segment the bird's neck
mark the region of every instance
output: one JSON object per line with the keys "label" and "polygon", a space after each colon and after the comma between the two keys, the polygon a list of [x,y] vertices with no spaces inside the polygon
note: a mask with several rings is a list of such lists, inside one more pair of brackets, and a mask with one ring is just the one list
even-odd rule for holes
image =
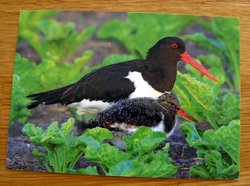
{"label": "bird's neck", "polygon": [[165,63],[161,62],[160,63],[155,61],[150,61],[145,62],[149,64],[147,64],[148,71],[143,74],[149,83],[154,86],[153,88],[160,92],[171,91],[174,85],[176,78],[177,68],[177,64],[175,63],[170,64],[166,65],[166,61]]}

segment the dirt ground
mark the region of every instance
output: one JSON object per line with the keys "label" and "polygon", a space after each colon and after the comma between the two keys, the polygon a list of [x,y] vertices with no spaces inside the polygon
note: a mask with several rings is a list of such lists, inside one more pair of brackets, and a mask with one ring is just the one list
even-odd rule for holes
{"label": "dirt ground", "polygon": [[[7,167],[12,169],[46,171],[46,170],[43,166],[31,152],[35,147],[21,132],[23,125],[18,123],[12,124],[9,129],[9,135],[7,157]],[[185,136],[179,128],[169,140],[170,146],[169,154],[173,159],[176,165],[180,166],[180,169],[175,176],[177,178],[186,178],[190,177],[189,172],[190,167],[202,161],[196,157],[195,149],[189,147],[185,140]],[[79,31],[92,24],[95,23],[98,28],[106,22],[115,18],[126,19],[126,13],[108,13],[84,12],[74,12],[67,11],[59,13],[56,17],[57,20],[64,23],[71,22],[76,23],[76,29]],[[62,123],[72,116],[65,106],[57,105],[51,105],[47,106],[41,105],[32,110],[32,116],[26,121],[36,124],[36,125],[45,129],[51,122],[56,121]],[[112,40],[108,42],[112,43],[107,46],[107,42],[103,40],[100,40],[95,36],[78,49],[74,57],[80,56],[84,50],[93,50],[94,56],[88,64],[90,66],[98,64],[107,56],[113,53],[120,54],[127,54],[128,52],[118,43]],[[20,41],[17,45],[17,52],[23,56],[36,63],[38,63],[42,60],[39,57],[29,45],[23,41]],[[192,42],[187,42],[187,48],[193,48],[189,52],[194,56],[201,54],[206,54],[209,52],[200,49]],[[76,167],[83,168],[92,165],[97,165],[96,163],[90,162],[83,158],[81,158],[77,163]],[[194,30],[205,31],[201,28],[196,26],[190,26],[181,33],[184,34],[193,33]],[[200,128],[205,129],[210,127],[206,124],[202,124]],[[177,68],[183,70],[183,64],[179,64]],[[102,170],[98,168],[99,173],[103,174]],[[209,32],[205,32],[206,34],[210,34]]]}

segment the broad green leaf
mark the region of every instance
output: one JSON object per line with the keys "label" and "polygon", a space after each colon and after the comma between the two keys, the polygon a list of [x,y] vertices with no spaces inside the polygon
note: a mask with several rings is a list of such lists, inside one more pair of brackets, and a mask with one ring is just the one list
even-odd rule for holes
{"label": "broad green leaf", "polygon": [[128,159],[130,157],[126,153],[121,151],[117,148],[108,144],[103,144],[96,148],[91,146],[87,146],[84,157],[90,160],[104,165],[105,168],[107,168],[116,164],[120,162]]}
{"label": "broad green leaf", "polygon": [[235,18],[214,17],[210,22],[204,19],[200,22],[200,24],[211,31],[215,35],[214,39],[206,37],[203,33],[196,33],[182,37],[186,40],[190,40],[195,42],[199,44],[200,46],[209,50],[216,55],[223,61],[225,70],[224,71],[225,79],[227,83],[231,90],[239,90],[240,84],[240,72],[239,49],[239,19]]}
{"label": "broad green leaf", "polygon": [[161,132],[155,132],[151,130],[153,129],[146,127],[140,127],[132,136],[128,136],[124,137],[124,141],[126,142],[126,150],[134,156],[142,155],[153,151],[154,150],[166,139],[166,134]]}
{"label": "broad green leaf", "polygon": [[219,176],[220,171],[222,171],[224,167],[222,158],[221,153],[215,150],[210,150],[210,151],[208,150],[205,156],[205,159],[206,165],[211,176],[211,177],[216,178],[214,177]]}
{"label": "broad green leaf", "polygon": [[180,126],[180,127],[185,134],[187,135],[186,140],[188,143],[190,147],[192,147],[194,142],[201,141],[202,141],[202,140],[198,132],[195,127],[194,123],[186,122],[185,123]]}
{"label": "broad green leaf", "polygon": [[197,164],[199,165],[192,166],[190,169],[190,173],[192,177],[197,177],[207,179],[211,178],[211,176],[207,168],[204,164]]}
{"label": "broad green leaf", "polygon": [[113,138],[113,137],[112,133],[107,129],[103,128],[96,127],[98,128],[90,129],[92,130],[88,129],[84,134],[84,135],[89,136],[93,138],[99,142],[101,143],[102,142],[105,140],[108,140]]}
{"label": "broad green leaf", "polygon": [[110,168],[110,171],[108,175],[113,176],[127,176],[148,177],[169,177],[174,175],[177,171],[177,167],[173,166],[170,158],[167,155],[166,151],[161,151],[153,155],[151,162],[146,162],[140,161],[137,159],[133,160],[123,161]]}
{"label": "broad green leaf", "polygon": [[18,75],[14,74],[13,76],[12,91],[11,107],[10,114],[10,122],[11,124],[16,121],[23,123],[26,121],[27,117],[31,115],[30,110],[29,111],[26,107],[26,105],[31,102],[25,97],[25,93],[24,89],[20,84],[20,78]]}
{"label": "broad green leaf", "polygon": [[88,166],[88,167],[75,170],[73,169],[68,171],[68,173],[77,174],[93,175],[98,175],[97,168],[96,167]]}
{"label": "broad green leaf", "polygon": [[[223,126],[219,129],[216,131],[214,133],[213,139],[211,139],[217,146],[217,148],[220,148],[228,154],[237,165],[239,165],[240,156],[239,151],[240,153],[240,121],[238,120],[234,120],[227,126]],[[225,142],[226,140],[226,144]]]}
{"label": "broad green leaf", "polygon": [[201,122],[204,121],[208,121],[214,129],[218,129],[221,125],[222,126],[228,125],[230,121],[240,118],[240,102],[239,98],[236,94],[228,93],[227,94],[223,93],[220,87],[222,85],[215,85],[202,81],[201,81],[186,74],[177,73],[177,79],[176,83],[174,87],[174,92],[177,94],[183,109],[188,113]]}
{"label": "broad green leaf", "polygon": [[216,130],[207,130],[200,135],[195,128],[191,126],[192,124],[187,122],[182,124],[181,128],[186,135],[188,135],[186,139],[190,146],[197,149],[197,156],[204,159],[204,163],[197,165],[193,166],[190,170],[190,174],[195,177],[208,178],[237,178],[239,173],[239,168],[240,149],[239,147],[240,143],[239,138],[240,140],[240,120],[232,120],[227,126],[223,126]]}
{"label": "broad green leaf", "polygon": [[[186,74],[182,74],[178,72],[177,75],[177,79],[174,88],[174,92],[177,94],[183,109],[199,121],[203,121],[206,119],[205,114],[209,112],[214,112],[213,109],[214,106],[216,101],[216,97],[213,97],[214,93],[213,89],[211,89],[209,85],[203,82],[199,81],[194,78],[193,78]],[[217,127],[215,123],[214,127]]]}

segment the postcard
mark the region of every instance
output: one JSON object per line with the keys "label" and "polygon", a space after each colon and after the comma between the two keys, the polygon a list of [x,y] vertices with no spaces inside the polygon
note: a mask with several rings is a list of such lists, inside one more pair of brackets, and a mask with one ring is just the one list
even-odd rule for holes
{"label": "postcard", "polygon": [[6,167],[12,169],[74,174],[158,178],[193,178],[216,179],[235,179],[239,177],[240,163],[240,94],[239,19],[226,17],[210,17],[153,13],[77,11],[26,11],[20,11],[19,27],[14,65],[7,157]]}

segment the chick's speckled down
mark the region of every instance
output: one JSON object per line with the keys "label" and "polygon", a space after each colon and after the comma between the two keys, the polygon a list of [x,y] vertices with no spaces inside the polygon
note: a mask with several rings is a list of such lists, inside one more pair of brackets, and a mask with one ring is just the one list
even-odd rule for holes
{"label": "chick's speckled down", "polygon": [[175,95],[171,93],[165,93],[156,100],[149,98],[144,98],[126,99],[116,102],[113,106],[106,110],[100,113],[98,113],[96,118],[90,122],[92,123],[90,124],[118,131],[124,130],[135,129],[140,126],[156,127],[162,120],[164,123],[164,129],[166,133],[170,132],[173,127],[175,123],[175,117],[179,103]]}

